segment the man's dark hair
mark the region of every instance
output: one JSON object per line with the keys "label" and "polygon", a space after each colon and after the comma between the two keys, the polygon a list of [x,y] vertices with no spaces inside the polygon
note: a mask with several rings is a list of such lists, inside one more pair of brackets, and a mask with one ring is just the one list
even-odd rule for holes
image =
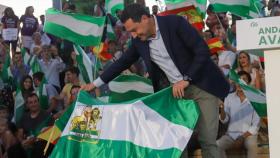
{"label": "man's dark hair", "polygon": [[37,72],[33,74],[33,79],[39,79],[37,80],[42,81],[44,76],[44,73],[42,72]]}
{"label": "man's dark hair", "polygon": [[35,93],[32,93],[28,94],[28,95],[26,99],[26,104],[28,100],[28,99],[34,97],[35,96],[38,100],[39,102],[39,98],[37,94]]}
{"label": "man's dark hair", "polygon": [[76,76],[79,76],[80,72],[78,68],[73,66],[74,67],[69,67],[64,71],[67,72],[71,72],[72,74],[76,74]]}
{"label": "man's dark hair", "polygon": [[252,79],[249,73],[245,71],[240,71],[237,73],[240,77],[244,75],[248,78],[248,82],[251,83]]}
{"label": "man's dark hair", "polygon": [[146,15],[146,16],[150,17],[150,15],[144,7],[144,6],[141,5],[136,3],[134,3],[129,5],[124,9],[124,10],[121,16],[121,19],[120,19],[122,23],[125,23],[127,20],[131,18],[133,21],[134,22],[140,22],[142,17],[142,15]]}

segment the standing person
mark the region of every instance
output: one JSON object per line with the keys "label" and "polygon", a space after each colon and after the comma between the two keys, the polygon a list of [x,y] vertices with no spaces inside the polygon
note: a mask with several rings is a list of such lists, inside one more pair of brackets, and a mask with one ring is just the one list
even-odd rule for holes
{"label": "standing person", "polygon": [[3,25],[3,32],[7,31],[14,32],[13,37],[7,37],[3,36],[4,40],[5,43],[9,46],[11,42],[12,46],[12,49],[14,53],[16,50],[18,38],[18,31],[20,27],[19,24],[19,20],[18,16],[15,15],[13,9],[9,7],[7,7],[4,11],[4,15],[1,20],[1,21]]}
{"label": "standing person", "polygon": [[[171,15],[169,16],[152,16],[146,11],[144,7],[138,4],[131,4],[123,12],[121,20],[128,32],[130,32],[133,38],[130,46],[120,59],[115,62],[98,78],[92,83],[82,86],[81,89],[87,90],[91,90],[102,85],[102,84],[107,83],[116,77],[124,70],[138,60],[141,55],[146,65],[155,90],[158,91],[162,86],[163,77],[167,78],[172,87],[174,98],[180,98],[193,99],[198,103],[201,113],[197,125],[198,135],[202,150],[202,154],[204,158],[218,158],[218,153],[216,139],[218,128],[218,103],[219,99],[223,100],[227,95],[229,91],[229,84],[220,70],[211,60],[209,50],[207,45],[197,32],[183,17]],[[182,154],[187,157],[186,151]]]}
{"label": "standing person", "polygon": [[32,43],[32,37],[33,33],[37,31],[39,26],[38,19],[33,15],[34,11],[34,10],[33,6],[28,6],[25,11],[25,14],[21,16],[20,21],[23,25],[22,24],[21,32],[23,47],[28,49],[29,51]]}

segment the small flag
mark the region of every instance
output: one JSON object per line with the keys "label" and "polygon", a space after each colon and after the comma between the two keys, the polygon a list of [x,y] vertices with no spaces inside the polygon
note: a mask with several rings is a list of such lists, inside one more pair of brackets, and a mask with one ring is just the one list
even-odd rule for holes
{"label": "small flag", "polygon": [[85,83],[89,83],[93,82],[93,78],[94,68],[92,63],[90,59],[81,47],[77,45],[73,45],[75,53],[76,53],[76,58],[78,65],[78,67],[81,72],[82,78],[85,82]]}
{"label": "small flag", "polygon": [[259,90],[252,87],[248,85],[238,76],[234,70],[231,70],[229,74],[229,78],[234,81],[238,84],[240,85],[243,90],[245,95],[248,99],[257,113],[260,117],[266,117],[267,115],[267,111],[266,96],[264,93]]}
{"label": "small flag", "polygon": [[53,9],[48,9],[46,12],[46,21],[44,25],[44,32],[48,33],[61,38],[66,39],[74,43],[84,46],[91,46],[100,44],[101,38],[103,33],[105,21],[105,17],[95,17],[84,15],[77,14],[73,13],[69,13],[61,12],[57,10]]}
{"label": "small flag", "polygon": [[201,15],[197,12],[196,8],[192,5],[191,6],[183,7],[184,8],[179,8],[172,10],[168,10],[164,12],[159,13],[158,15],[162,16],[174,14],[183,16],[187,16],[187,18],[191,25],[195,27],[196,29],[201,31],[204,27],[203,19],[202,19]]}
{"label": "small flag", "polygon": [[116,17],[116,11],[119,10],[123,10],[124,8],[124,0],[105,0],[105,8],[107,12]]}
{"label": "small flag", "polygon": [[219,51],[224,51],[225,49],[223,45],[221,40],[219,38],[215,37],[216,38],[212,38],[208,40],[207,41],[208,46],[210,50],[211,54],[214,54],[218,52]]}
{"label": "small flag", "polygon": [[166,6],[168,11],[169,10],[173,10],[175,9],[184,7],[194,5],[196,9],[199,13],[200,16],[204,17],[206,13],[207,0],[165,0]]}

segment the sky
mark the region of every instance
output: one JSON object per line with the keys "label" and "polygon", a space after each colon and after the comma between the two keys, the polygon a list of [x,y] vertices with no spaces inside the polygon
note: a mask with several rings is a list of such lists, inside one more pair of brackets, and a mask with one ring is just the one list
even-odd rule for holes
{"label": "sky", "polygon": [[33,6],[35,11],[34,10],[34,14],[37,18],[42,14],[44,14],[45,10],[51,7],[52,7],[52,0],[0,0],[0,4],[3,5],[7,6],[12,7],[16,15],[19,17],[24,14],[25,10],[25,8],[29,6]]}

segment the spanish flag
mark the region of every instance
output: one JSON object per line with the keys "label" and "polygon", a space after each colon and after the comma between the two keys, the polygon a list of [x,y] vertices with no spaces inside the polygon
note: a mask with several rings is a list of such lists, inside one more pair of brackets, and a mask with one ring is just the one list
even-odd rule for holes
{"label": "spanish flag", "polygon": [[52,125],[54,126],[51,126],[43,130],[37,137],[38,138],[48,141],[53,144],[56,144],[59,139],[61,135],[61,131],[56,125]]}
{"label": "spanish flag", "polygon": [[93,48],[93,53],[100,59],[104,61],[106,61],[112,59],[112,55],[108,52],[108,43],[104,42],[103,41],[100,45]]}
{"label": "spanish flag", "polygon": [[211,54],[214,54],[218,52],[218,51],[222,51],[225,50],[225,49],[220,39],[216,37],[214,38],[212,38],[207,41],[208,46],[210,50]]}
{"label": "spanish flag", "polygon": [[158,15],[161,16],[171,15],[174,14],[183,16],[187,18],[190,24],[196,28],[197,30],[202,31],[204,27],[204,23],[202,18],[201,16],[196,9],[194,5],[190,5],[185,7],[179,8],[172,10],[168,10],[164,12],[159,13]]}

